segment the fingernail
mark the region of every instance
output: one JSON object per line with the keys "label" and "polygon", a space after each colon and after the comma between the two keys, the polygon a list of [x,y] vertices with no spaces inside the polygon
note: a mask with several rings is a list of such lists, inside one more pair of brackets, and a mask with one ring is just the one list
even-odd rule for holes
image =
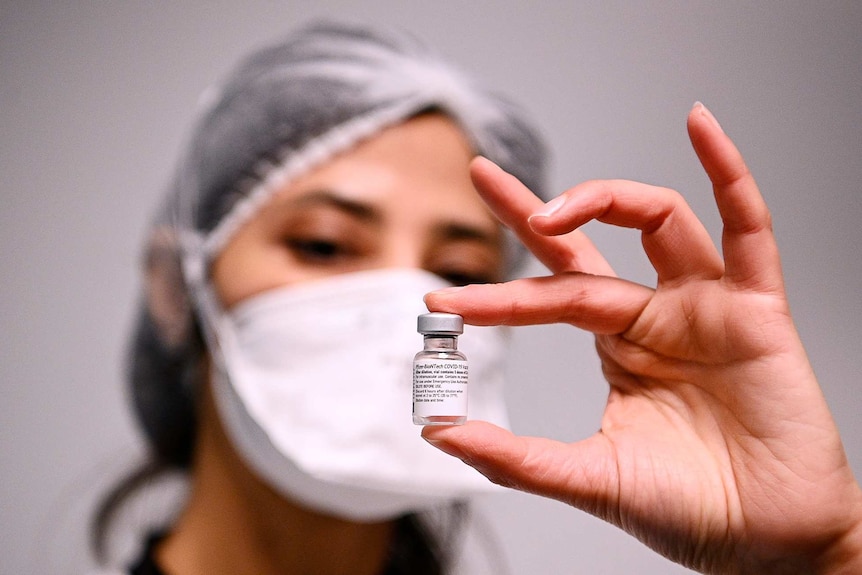
{"label": "fingernail", "polygon": [[481,155],[476,155],[473,159],[474,162],[483,163],[499,168],[499,166],[494,162],[485,156]]}
{"label": "fingernail", "polygon": [[715,117],[707,107],[700,101],[696,101],[691,109],[700,113],[704,117],[710,121],[717,129],[724,133],[723,129]]}
{"label": "fingernail", "polygon": [[454,287],[449,287],[438,290],[431,292],[426,295],[447,295],[455,293],[462,290],[468,286],[452,286]]}
{"label": "fingernail", "polygon": [[546,203],[543,208],[536,212],[531,217],[548,217],[559,211],[566,201],[566,195],[561,195]]}

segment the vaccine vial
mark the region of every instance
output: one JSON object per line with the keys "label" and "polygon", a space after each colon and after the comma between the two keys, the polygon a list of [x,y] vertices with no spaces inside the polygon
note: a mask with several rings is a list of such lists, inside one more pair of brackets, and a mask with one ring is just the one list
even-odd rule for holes
{"label": "vaccine vial", "polygon": [[413,366],[413,423],[419,425],[457,425],[465,423],[467,416],[467,400],[468,366],[466,356],[457,349],[458,336],[463,333],[463,319],[460,315],[434,312],[418,316],[417,331],[424,335],[424,349],[415,355]]}

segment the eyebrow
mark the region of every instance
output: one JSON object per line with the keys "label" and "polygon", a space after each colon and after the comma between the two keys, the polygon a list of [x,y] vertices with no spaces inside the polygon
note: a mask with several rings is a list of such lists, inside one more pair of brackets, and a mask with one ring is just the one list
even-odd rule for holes
{"label": "eyebrow", "polygon": [[383,219],[383,215],[372,205],[359,201],[347,198],[335,191],[331,190],[322,189],[320,190],[315,190],[293,199],[290,203],[293,207],[324,206],[332,207],[364,221],[377,224],[381,223]]}
{"label": "eyebrow", "polygon": [[[382,224],[384,217],[380,210],[370,204],[344,196],[335,190],[327,189],[316,189],[291,200],[289,205],[293,207],[307,207],[324,206],[334,208],[358,219],[376,225]],[[482,227],[460,222],[449,221],[442,222],[434,227],[434,234],[442,240],[455,241],[475,241],[495,246],[500,242],[500,236],[498,228],[490,231]]]}
{"label": "eyebrow", "polygon": [[494,233],[472,225],[455,222],[445,222],[435,227],[435,233],[442,239],[454,241],[462,240],[471,241],[476,241],[493,245],[497,245],[499,241],[499,234],[495,229]]}

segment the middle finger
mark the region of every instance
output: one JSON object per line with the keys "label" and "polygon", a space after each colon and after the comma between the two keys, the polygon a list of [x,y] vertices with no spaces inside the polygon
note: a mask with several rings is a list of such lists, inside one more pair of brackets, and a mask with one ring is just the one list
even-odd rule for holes
{"label": "middle finger", "polygon": [[723,262],[707,231],[680,194],[672,190],[626,180],[597,180],[583,183],[569,190],[529,218],[529,223],[537,233],[553,236],[569,233],[591,220],[596,220],[613,225],[641,230],[643,247],[658,275],[659,283],[691,277],[718,278],[725,272]]}

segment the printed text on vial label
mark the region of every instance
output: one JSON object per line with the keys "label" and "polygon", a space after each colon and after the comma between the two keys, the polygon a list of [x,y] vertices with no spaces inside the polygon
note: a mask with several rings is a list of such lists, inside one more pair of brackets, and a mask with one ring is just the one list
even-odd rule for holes
{"label": "printed text on vial label", "polygon": [[422,360],[414,364],[413,400],[416,413],[424,415],[427,410],[427,415],[466,413],[466,386],[468,382],[468,371],[467,362],[454,360]]}

